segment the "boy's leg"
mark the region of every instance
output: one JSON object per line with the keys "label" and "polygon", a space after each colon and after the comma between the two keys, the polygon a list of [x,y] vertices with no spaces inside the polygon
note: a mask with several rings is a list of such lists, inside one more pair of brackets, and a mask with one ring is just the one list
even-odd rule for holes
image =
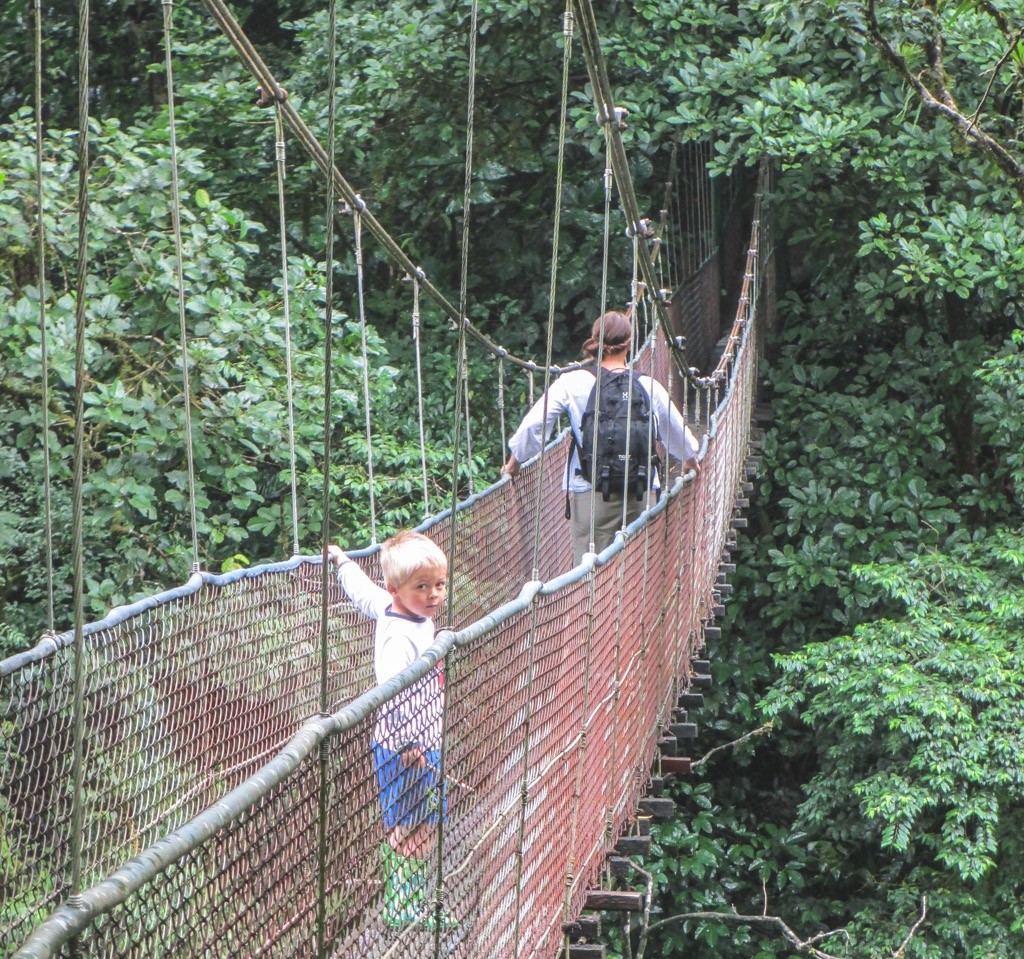
{"label": "boy's leg", "polygon": [[391,928],[400,928],[427,917],[431,906],[425,895],[428,861],[402,856],[386,843],[381,846],[382,863],[385,876],[384,921]]}
{"label": "boy's leg", "polygon": [[[373,743],[374,763],[377,772],[384,823],[389,832],[389,842],[381,846],[381,853],[385,876],[385,898],[384,921],[391,927],[398,928],[422,919],[425,928],[434,928],[433,904],[427,894],[434,878],[433,864],[428,858],[436,840],[437,823],[446,806],[438,773],[440,752],[428,751],[426,768],[405,764],[400,755]],[[456,920],[442,914],[441,924],[445,927],[457,924]]]}

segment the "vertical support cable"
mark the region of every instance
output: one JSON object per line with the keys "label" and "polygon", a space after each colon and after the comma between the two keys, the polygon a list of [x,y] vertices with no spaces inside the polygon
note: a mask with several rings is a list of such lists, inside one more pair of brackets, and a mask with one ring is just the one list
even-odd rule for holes
{"label": "vertical support cable", "polygon": [[519,959],[521,942],[520,923],[526,812],[529,800],[529,766],[536,640],[539,594],[535,594],[531,602],[531,618],[527,662],[527,677],[525,703],[522,779],[520,789],[520,804],[516,856],[516,887],[514,929],[513,938],[515,959]]}
{"label": "vertical support cable", "polygon": [[[472,0],[471,11],[468,63],[466,126],[466,141],[464,171],[463,215],[461,244],[459,317],[467,319],[468,303],[468,268],[472,198],[476,71],[479,8],[479,0]],[[467,470],[470,496],[473,492],[473,469],[469,393],[469,369],[464,336],[461,341],[460,363],[462,367],[462,387],[465,410]],[[454,507],[452,524],[454,530]]]}
{"label": "vertical support cable", "polygon": [[287,398],[292,528],[292,557],[298,556],[300,552],[298,513],[293,372],[290,309],[290,291],[288,269],[285,192],[286,160],[286,146],[280,101],[275,106],[275,150],[277,177],[283,308],[285,327]]}
{"label": "vertical support cable", "polygon": [[353,209],[354,236],[358,303],[361,337],[362,361],[363,367],[362,371],[365,429],[366,436],[371,528],[371,543],[376,544],[377,536],[373,446],[372,441],[372,418],[369,379],[369,366],[365,309],[363,259],[361,234],[363,203],[357,196],[357,204]]}
{"label": "vertical support cable", "polygon": [[699,149],[693,153],[695,205],[694,230],[697,241],[696,248],[696,258],[694,264],[695,270],[706,260],[708,250],[707,219],[704,213],[704,206],[706,198],[704,178]]}
{"label": "vertical support cable", "polygon": [[46,237],[44,216],[43,167],[42,42],[42,11],[41,0],[34,0],[34,38],[35,60],[34,92],[35,106],[35,151],[36,165],[35,176],[37,219],[37,283],[39,302],[43,466],[44,470],[44,522],[47,562],[47,591],[48,631],[50,636],[55,635],[54,562],[52,518],[52,496],[49,413],[50,397],[46,327],[46,303],[47,295],[46,272]]}
{"label": "vertical support cable", "polygon": [[502,460],[507,454],[507,434],[505,409],[504,354],[498,356],[498,405],[500,425]]}
{"label": "vertical support cable", "polygon": [[466,340],[463,338],[460,363],[466,434],[467,476],[469,493],[472,497],[474,491],[474,469],[472,447],[470,408],[469,364]]}
{"label": "vertical support cable", "polygon": [[[322,558],[320,646],[320,714],[326,716],[328,708],[328,594],[330,567],[327,550],[330,539],[330,522],[332,370],[335,180],[332,174],[327,179],[325,222],[325,310],[324,337],[324,433],[321,554]],[[328,783],[328,742],[325,738],[318,746],[318,818],[316,904],[316,947],[318,959],[326,959],[326,886]],[[327,117],[328,171],[334,171],[336,110],[337,0],[328,0],[328,92]]]}
{"label": "vertical support cable", "polygon": [[469,425],[468,366],[463,363],[466,354],[467,306],[468,263],[475,107],[476,62],[478,22],[478,0],[472,0],[468,60],[466,128],[466,149],[464,169],[464,185],[460,275],[460,300],[458,312],[458,339],[453,428],[453,474],[448,558],[452,574],[449,579],[450,585],[446,600],[447,615],[450,621],[456,608],[455,571],[457,560],[457,542],[459,474],[459,462],[462,403],[465,403],[469,487],[472,492],[472,472],[470,432]]}
{"label": "vertical support cable", "polygon": [[714,195],[713,184],[708,172],[708,165],[710,161],[710,144],[703,144],[701,150],[700,170],[702,187],[705,195],[705,204],[707,211],[707,217],[705,225],[705,257],[710,258],[717,240],[715,226]]}
{"label": "vertical support cable", "polygon": [[[560,226],[563,187],[569,77],[574,20],[571,10],[571,0],[567,0],[567,8],[563,16],[563,61],[558,140],[555,197],[549,291],[549,302],[545,356],[544,387],[542,421],[546,430],[552,358]],[[543,484],[544,468],[547,457],[542,454],[539,462],[534,538],[532,579],[539,579],[539,561],[541,537]]]}
{"label": "vertical support cable", "polygon": [[424,509],[424,519],[430,515],[425,437],[421,348],[421,325],[419,276],[415,274],[412,278],[413,286],[412,330],[414,345],[416,369],[418,421],[421,467]]}
{"label": "vertical support cable", "polygon": [[84,662],[85,657],[83,595],[83,512],[85,349],[88,239],[90,142],[89,137],[89,0],[79,0],[78,79],[79,149],[77,259],[75,321],[76,335],[75,358],[73,487],[72,502],[73,617],[74,621],[73,742],[70,894],[76,897],[81,890],[84,817]]}
{"label": "vertical support cable", "polygon": [[608,794],[611,805],[605,810],[605,848],[610,850],[613,842],[614,818],[614,806],[616,793],[619,721],[621,686],[621,648],[625,571],[627,559],[626,551],[622,550],[618,555],[617,582],[617,606],[614,629],[613,667],[614,671],[612,707],[613,719]]}
{"label": "vertical support cable", "polygon": [[[627,418],[625,438],[625,451],[624,476],[628,481],[630,460],[633,396],[633,380],[635,365],[638,325],[637,306],[640,289],[642,285],[638,283],[638,254],[640,238],[638,231],[635,227],[632,235],[633,255],[633,264],[631,286],[631,300],[630,313],[632,317],[631,330],[631,340],[627,363],[628,387],[627,408]],[[623,491],[620,529],[625,530],[627,523],[627,512],[629,499],[631,492],[628,488],[628,482],[624,482]],[[597,435],[597,428],[595,424],[595,440]]]}
{"label": "vertical support cable", "polygon": [[584,684],[581,714],[581,728],[577,753],[577,765],[574,789],[569,842],[569,858],[565,882],[565,891],[563,911],[563,922],[569,922],[574,918],[571,914],[572,893],[576,877],[576,849],[578,834],[578,823],[583,789],[582,785],[590,719],[591,675],[593,640],[596,605],[596,571],[592,569],[589,578],[587,621],[587,629],[584,653]]}
{"label": "vertical support cable", "polygon": [[[606,150],[603,178],[604,192],[604,205],[602,247],[601,303],[599,325],[598,347],[595,370],[595,397],[599,398],[601,394],[604,352],[605,324],[605,315],[607,308],[607,297],[609,266],[611,200],[614,175],[611,165],[609,132],[606,124],[601,127],[604,133]],[[597,464],[600,417],[600,403],[595,401],[593,440],[591,452],[591,464]],[[590,552],[595,552],[595,508],[594,499],[596,492],[591,483],[591,497],[588,546]]]}
{"label": "vertical support cable", "polygon": [[447,744],[449,733],[449,716],[447,706],[448,697],[443,685],[440,694],[442,698],[441,735],[440,750],[436,788],[438,792],[438,815],[436,849],[436,866],[434,892],[434,958],[439,959],[443,956],[441,939],[443,924],[444,890],[444,848],[446,816],[445,812],[446,796],[444,786],[446,780]]}
{"label": "vertical support cable", "polygon": [[192,572],[197,573],[200,569],[196,498],[196,485],[192,429],[189,361],[183,273],[183,250],[180,211],[180,192],[178,170],[175,115],[172,40],[173,0],[162,0],[168,113],[168,122],[171,180],[171,214],[175,248],[175,273],[182,356],[184,424],[189,487],[189,502],[193,557]]}

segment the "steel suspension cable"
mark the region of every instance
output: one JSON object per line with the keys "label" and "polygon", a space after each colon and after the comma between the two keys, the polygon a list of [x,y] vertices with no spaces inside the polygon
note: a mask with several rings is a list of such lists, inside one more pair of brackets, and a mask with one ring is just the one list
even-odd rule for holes
{"label": "steel suspension cable", "polygon": [[[549,292],[549,303],[545,352],[543,405],[541,422],[547,428],[548,396],[551,379],[551,363],[555,312],[560,226],[564,173],[564,161],[568,105],[569,71],[571,61],[574,20],[571,10],[571,0],[567,0],[567,7],[563,17],[563,34],[564,38],[555,193],[555,205],[553,217],[552,246]],[[539,560],[542,525],[543,478],[546,457],[541,455],[538,472],[533,553],[533,566],[532,579],[539,579]]]}
{"label": "steel suspension cable", "polygon": [[277,178],[282,287],[282,301],[285,329],[287,400],[292,531],[292,556],[298,556],[300,552],[298,510],[295,429],[293,365],[290,308],[290,287],[289,282],[286,225],[285,187],[286,169],[286,145],[280,103],[275,103],[275,151]]}
{"label": "steel suspension cable", "polygon": [[189,489],[189,504],[192,541],[192,573],[200,571],[196,498],[196,485],[193,444],[188,343],[184,294],[182,238],[180,211],[180,193],[178,169],[175,115],[172,40],[173,0],[163,0],[163,36],[165,52],[165,67],[168,108],[168,123],[171,181],[171,213],[175,252],[175,276],[180,333],[183,382],[184,427]]}
{"label": "steel suspension cable", "polygon": [[73,737],[70,895],[75,898],[81,890],[84,816],[84,679],[83,523],[85,350],[86,314],[85,304],[88,269],[88,241],[90,144],[89,137],[89,23],[90,9],[89,0],[79,0],[78,45],[78,95],[79,140],[77,260],[75,321],[74,439],[72,509],[73,617],[74,622]]}
{"label": "steel suspension cable", "polygon": [[43,466],[44,470],[44,522],[47,563],[47,591],[48,631],[51,636],[55,634],[55,606],[54,565],[49,407],[50,403],[49,368],[46,323],[47,316],[46,301],[46,236],[43,205],[44,200],[43,183],[42,22],[42,0],[34,0],[34,38],[35,60],[34,87],[35,113],[35,153],[36,165],[35,176],[37,219],[37,283],[39,302],[40,355],[41,373]]}
{"label": "steel suspension cable", "polygon": [[[333,149],[329,153],[318,141],[287,98],[286,94],[222,0],[202,0],[204,5],[234,48],[243,64],[273,99],[280,103],[284,119],[299,143],[327,179],[333,181],[337,190],[351,206],[356,205],[357,193],[333,164]],[[514,355],[481,331],[445,297],[413,262],[398,243],[364,205],[363,216],[365,227],[381,245],[388,258],[407,275],[419,275],[423,292],[439,307],[455,328],[472,338],[495,357],[504,356],[507,361],[531,372],[539,368],[535,361]],[[557,373],[580,368],[583,364],[571,363],[553,368]]]}
{"label": "steel suspension cable", "polygon": [[[630,232],[639,232],[641,218],[627,158],[619,129],[620,125],[600,46],[600,41],[591,0],[572,0],[581,25],[580,38],[600,121],[608,127],[611,145],[612,165],[615,171],[615,180]],[[665,333],[671,355],[684,375],[688,375],[689,368],[684,351],[672,335],[671,328],[661,293],[656,300],[658,320]],[[657,291],[653,266],[649,252],[642,247],[640,266],[644,281],[652,291]]]}
{"label": "steel suspension cable", "polygon": [[362,365],[362,378],[369,492],[371,531],[371,543],[376,544],[377,538],[376,507],[374,475],[374,462],[372,438],[372,417],[369,380],[369,367],[365,305],[362,239],[362,218],[365,205],[357,195],[356,200],[357,205],[353,207],[353,217],[358,307],[361,337]]}

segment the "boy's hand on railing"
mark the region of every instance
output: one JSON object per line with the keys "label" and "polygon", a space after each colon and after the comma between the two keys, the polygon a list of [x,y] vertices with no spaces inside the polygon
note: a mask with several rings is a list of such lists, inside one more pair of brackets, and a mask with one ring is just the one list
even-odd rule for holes
{"label": "boy's hand on railing", "polygon": [[349,559],[341,548],[335,544],[331,544],[327,546],[328,557],[329,561],[339,566]]}
{"label": "boy's hand on railing", "polygon": [[501,474],[504,475],[515,476],[519,471],[520,464],[519,464],[514,455],[511,455],[505,464],[501,467]]}

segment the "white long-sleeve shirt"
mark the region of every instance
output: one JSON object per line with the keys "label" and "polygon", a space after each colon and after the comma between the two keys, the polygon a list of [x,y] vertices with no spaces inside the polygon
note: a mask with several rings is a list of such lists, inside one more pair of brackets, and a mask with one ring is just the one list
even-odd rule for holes
{"label": "white long-sleeve shirt", "polygon": [[[390,592],[372,582],[353,560],[341,562],[337,575],[339,584],[358,609],[376,622],[374,645],[374,670],[377,684],[386,682],[411,664],[435,641],[435,625],[431,619],[394,613]],[[414,744],[430,750],[440,749],[442,736],[443,682],[440,666],[436,668],[379,709],[373,738],[385,748],[395,752]]]}
{"label": "white long-sleeve shirt", "polygon": [[[559,416],[565,413],[578,444],[581,440],[581,423],[588,399],[595,384],[595,373],[588,369],[577,369],[559,376],[549,387],[547,397],[547,419],[544,423],[544,397],[540,398],[526,415],[508,443],[509,450],[519,463],[523,463],[539,452],[550,435]],[[699,448],[697,441],[670,400],[665,388],[649,376],[639,374],[638,379],[651,399],[654,437],[662,442],[670,458],[685,461],[696,455]],[[568,489],[573,492],[587,492],[591,487],[588,481],[577,474],[578,452],[574,444],[568,469]],[[656,488],[661,484],[656,474],[651,487]],[[566,489],[567,476],[563,474],[562,488]]]}

